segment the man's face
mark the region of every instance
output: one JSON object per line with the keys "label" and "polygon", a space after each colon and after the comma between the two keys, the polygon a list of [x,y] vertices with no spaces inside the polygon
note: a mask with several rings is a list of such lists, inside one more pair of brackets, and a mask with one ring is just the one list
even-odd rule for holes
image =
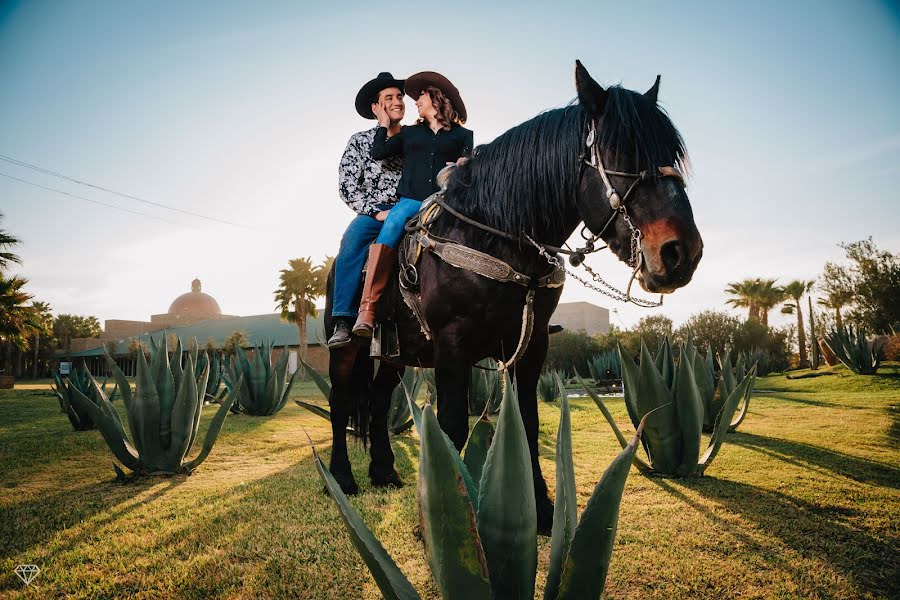
{"label": "man's face", "polygon": [[403,119],[405,112],[405,107],[403,99],[403,93],[399,88],[394,87],[387,88],[379,92],[377,103],[381,105],[387,113],[392,123],[398,123]]}

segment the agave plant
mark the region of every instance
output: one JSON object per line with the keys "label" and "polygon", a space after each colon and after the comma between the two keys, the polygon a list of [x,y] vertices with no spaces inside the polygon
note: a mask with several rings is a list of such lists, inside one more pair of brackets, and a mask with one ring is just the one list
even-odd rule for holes
{"label": "agave plant", "polygon": [[825,338],[825,342],[838,359],[853,372],[860,375],[872,375],[876,373],[880,365],[880,355],[881,345],[877,340],[869,343],[864,332],[860,327],[855,332],[852,326],[845,327],[837,327],[828,332]]}
{"label": "agave plant", "polygon": [[[101,401],[93,389],[90,372],[83,364],[82,367],[73,369],[65,379],[57,371],[50,371],[55,383],[52,388],[60,404],[61,411],[66,414],[75,430],[80,431],[92,430],[96,427],[89,413],[80,409],[79,404],[72,399],[76,390],[96,404]],[[109,397],[110,402],[114,401],[117,393],[117,388],[114,388]],[[104,383],[100,386],[100,390],[105,392],[107,383],[104,379]]]}
{"label": "agave plant", "polygon": [[[388,413],[388,429],[391,434],[398,435],[410,430],[413,424],[406,397],[406,393],[416,399],[422,384],[426,379],[425,369],[413,369],[407,368],[402,377],[400,385],[393,391]],[[301,359],[305,368],[325,398],[329,400],[331,392],[331,386],[325,379]],[[299,400],[294,400],[298,405],[323,418],[330,421],[331,415],[329,410],[314,404]],[[349,430],[353,433],[357,431]]]}
{"label": "agave plant", "polygon": [[594,356],[588,362],[588,367],[591,377],[597,382],[610,379],[621,379],[621,365],[618,353],[614,350],[609,350]]}
{"label": "agave plant", "polygon": [[544,402],[553,403],[559,398],[559,388],[557,384],[559,377],[558,373],[552,370],[548,370],[540,375],[537,384],[537,390],[540,397]]}
{"label": "agave plant", "polygon": [[[533,599],[537,566],[537,524],[530,456],[517,398],[506,375],[496,433],[484,416],[472,430],[463,460],[440,428],[430,403],[422,410],[410,400],[410,407],[420,438],[418,497],[420,524],[427,562],[442,597],[449,599]],[[616,532],[622,495],[642,426],[602,476],[579,519],[574,474],[569,406],[563,387],[557,443],[556,509],[553,522],[548,572],[544,599],[599,598],[604,588]],[[317,469],[336,503],[353,542],[385,598],[413,599],[421,597],[348,501],[314,449]]]}
{"label": "agave plant", "polygon": [[755,382],[755,372],[752,367],[748,369],[746,359],[742,353],[738,354],[736,365],[733,369],[729,350],[719,359],[720,369],[718,379],[715,378],[714,365],[711,349],[708,349],[705,359],[695,350],[690,335],[683,348],[684,356],[691,361],[696,385],[704,408],[703,431],[707,433],[713,432],[728,399],[739,381],[753,373],[746,391],[729,423],[727,431],[732,433],[742,423],[747,414]]}
{"label": "agave plant", "polygon": [[487,358],[480,361],[473,366],[470,373],[469,401],[469,415],[474,416],[485,414],[496,414],[500,409],[502,395],[500,391],[501,385],[500,378],[498,374],[498,362],[492,358]]}
{"label": "agave plant", "polygon": [[206,368],[208,362],[209,366],[209,376],[206,387],[204,391],[204,398],[206,402],[213,402],[222,399],[227,391],[223,384],[224,361],[222,359],[219,352],[214,352],[210,355],[205,353],[199,355],[195,367],[195,373],[202,373]]}
{"label": "agave plant", "polygon": [[[746,376],[727,397],[719,415],[706,450],[701,454],[701,434],[704,417],[704,405],[695,375],[694,360],[679,360],[676,367],[667,343],[663,344],[655,361],[642,341],[640,366],[625,352],[619,348],[623,368],[624,398],[629,417],[636,428],[646,415],[654,412],[647,424],[642,444],[649,458],[649,464],[636,457],[635,463],[644,473],[656,473],[672,476],[702,476],[720,450],[738,404],[745,396],[753,378],[752,372]],[[626,445],[625,439],[602,400],[582,380],[582,385],[600,408],[622,446]],[[688,356],[688,350],[682,346],[681,356]]]}
{"label": "agave plant", "polygon": [[[171,362],[164,344],[148,365],[143,353],[138,353],[136,385],[133,395],[125,375],[107,353],[106,360],[114,376],[124,401],[130,438],[126,433],[117,410],[95,380],[91,377],[91,385],[100,402],[96,404],[76,388],[74,398],[80,409],[88,412],[116,458],[126,467],[137,474],[162,473],[190,473],[205,460],[212,448],[234,398],[233,394],[226,399],[213,418],[207,430],[201,452],[191,460],[186,460],[198,432],[208,368],[197,377],[194,370],[197,348],[193,341],[190,359],[182,369],[179,359]],[[125,475],[114,462],[114,468],[120,477]],[[181,357],[179,345],[175,357]]]}
{"label": "agave plant", "polygon": [[229,370],[223,374],[224,383],[229,392],[236,392],[235,411],[254,416],[271,416],[281,410],[287,401],[294,382],[300,370],[298,369],[288,378],[286,373],[289,355],[286,345],[276,364],[272,367],[272,358],[273,344],[264,342],[261,346],[255,347],[252,362],[241,347],[235,346],[235,355],[229,363]]}
{"label": "agave plant", "polygon": [[398,435],[410,430],[414,424],[407,399],[408,394],[413,400],[417,398],[424,379],[421,369],[413,369],[407,368],[402,376],[400,384],[393,391],[388,413],[388,429],[391,434]]}

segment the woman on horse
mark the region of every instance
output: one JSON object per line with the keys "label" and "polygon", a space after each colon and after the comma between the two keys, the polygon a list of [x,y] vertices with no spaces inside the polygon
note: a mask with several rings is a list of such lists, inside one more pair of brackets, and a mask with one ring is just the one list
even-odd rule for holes
{"label": "woman on horse", "polygon": [[396,260],[396,249],[404,233],[406,221],[418,211],[423,201],[439,189],[437,176],[441,169],[466,157],[473,149],[473,132],[462,126],[467,117],[466,109],[457,89],[446,77],[434,72],[427,71],[418,73],[406,79],[404,89],[406,95],[416,99],[419,117],[415,125],[402,127],[399,133],[388,138],[389,117],[381,106],[373,107],[380,126],[375,135],[370,151],[372,158],[379,160],[394,156],[402,156],[405,162],[397,191],[401,199],[390,211],[374,244],[370,247],[364,288],[357,320],[352,333],[364,337],[371,337],[374,326],[376,305],[387,285]]}

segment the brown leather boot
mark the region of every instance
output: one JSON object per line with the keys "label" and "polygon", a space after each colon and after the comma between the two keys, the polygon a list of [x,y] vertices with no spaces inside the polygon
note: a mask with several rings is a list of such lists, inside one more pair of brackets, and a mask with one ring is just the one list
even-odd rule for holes
{"label": "brown leather boot", "polygon": [[362,337],[371,337],[373,333],[376,307],[378,301],[381,297],[388,283],[393,272],[397,254],[396,250],[383,244],[372,244],[369,251],[365,281],[357,320],[353,328],[353,334]]}

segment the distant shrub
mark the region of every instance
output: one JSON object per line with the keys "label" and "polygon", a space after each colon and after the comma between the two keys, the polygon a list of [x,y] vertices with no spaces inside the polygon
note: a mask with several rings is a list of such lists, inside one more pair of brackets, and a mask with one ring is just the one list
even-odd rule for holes
{"label": "distant shrub", "polygon": [[601,352],[601,345],[598,340],[581,331],[572,331],[564,330],[550,336],[550,342],[547,357],[543,368],[549,370],[559,370],[565,373],[570,373],[576,370],[584,376],[589,373],[588,360]]}

